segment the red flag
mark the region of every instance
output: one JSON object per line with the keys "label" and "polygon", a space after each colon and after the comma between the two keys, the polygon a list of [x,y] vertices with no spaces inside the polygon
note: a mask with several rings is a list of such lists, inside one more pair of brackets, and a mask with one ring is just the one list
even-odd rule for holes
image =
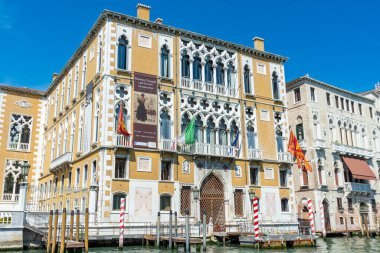
{"label": "red flag", "polygon": [[288,147],[288,152],[292,154],[293,156],[295,155],[296,147],[296,139],[291,129],[290,132]]}
{"label": "red flag", "polygon": [[120,102],[119,109],[119,113],[117,129],[117,133],[120,134],[127,136],[129,136],[131,135],[126,129],[124,122],[123,113],[122,102]]}
{"label": "red flag", "polygon": [[312,168],[310,164],[307,160],[299,144],[297,139],[291,130],[290,132],[288,148],[288,152],[292,154],[296,159],[298,167],[308,171],[312,172]]}

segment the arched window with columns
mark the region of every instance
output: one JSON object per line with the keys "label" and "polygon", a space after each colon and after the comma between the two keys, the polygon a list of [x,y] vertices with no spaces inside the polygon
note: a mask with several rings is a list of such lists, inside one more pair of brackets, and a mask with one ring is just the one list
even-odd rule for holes
{"label": "arched window with columns", "polygon": [[249,123],[247,127],[247,135],[248,149],[257,149],[256,144],[257,132],[256,134],[255,129],[253,125],[253,124]]}
{"label": "arched window with columns", "polygon": [[212,61],[210,56],[207,56],[205,59],[205,81],[209,83],[213,83],[213,61]]}
{"label": "arched window with columns", "polygon": [[232,88],[236,87],[235,86],[235,68],[232,62],[229,62],[227,70],[227,87]]}
{"label": "arched window with columns", "polygon": [[244,76],[244,87],[245,93],[246,93],[250,94],[251,92],[251,87],[250,74],[250,70],[248,65],[246,64],[244,67],[243,78]]}
{"label": "arched window with columns", "polygon": [[219,122],[219,145],[228,145],[228,139],[227,126],[225,120],[222,118]]}
{"label": "arched window with columns", "polygon": [[217,63],[216,70],[216,84],[220,85],[224,85],[224,65],[221,61],[220,59]]}
{"label": "arched window with columns", "polygon": [[193,79],[196,80],[202,80],[202,66],[201,59],[198,53],[196,53],[193,58],[194,59],[193,64]]}
{"label": "arched window with columns", "polygon": [[128,40],[126,36],[125,35],[121,35],[118,40],[118,47],[117,64],[117,68],[120,69],[127,70],[128,68]]}
{"label": "arched window with columns", "polygon": [[206,140],[208,144],[212,144],[215,145],[216,143],[216,138],[215,123],[213,118],[211,117],[209,117],[207,121],[206,130]]}
{"label": "arched window with columns", "polygon": [[272,76],[272,86],[273,98],[277,100],[280,99],[279,91],[278,76],[278,75],[276,71],[273,71]]}
{"label": "arched window with columns", "polygon": [[197,115],[195,121],[195,138],[198,143],[204,143],[204,139],[203,132],[204,134],[203,127],[203,123],[202,119],[200,115]]}
{"label": "arched window with columns", "polygon": [[170,51],[166,44],[161,47],[161,65],[160,63],[161,69],[161,76],[164,77],[168,78],[170,77],[169,68],[169,57]]}
{"label": "arched window with columns", "polygon": [[182,58],[181,59],[181,74],[183,78],[190,78],[190,58],[186,51],[184,49],[181,54]]}
{"label": "arched window with columns", "polygon": [[171,119],[169,114],[167,110],[165,109],[161,111],[160,116],[160,134],[161,138],[166,139],[171,139]]}

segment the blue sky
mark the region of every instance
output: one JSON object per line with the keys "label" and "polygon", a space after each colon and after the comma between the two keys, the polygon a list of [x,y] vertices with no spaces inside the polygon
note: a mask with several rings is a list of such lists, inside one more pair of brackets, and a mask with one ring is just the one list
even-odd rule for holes
{"label": "blue sky", "polygon": [[[380,34],[379,30],[380,18],[380,1],[372,0],[353,1],[349,0],[279,0],[223,1],[219,0],[197,1],[139,0],[141,2],[152,6],[151,20],[161,16],[166,24],[204,34],[248,46],[252,46],[252,37],[257,36],[264,38],[266,51],[289,57],[286,67],[286,77],[287,81],[308,73],[313,77],[326,82],[355,92],[372,89],[375,83],[380,80],[379,74],[380,60]],[[0,0],[0,82],[17,86],[44,89],[48,87],[53,71],[58,73],[80,44],[103,9],[107,9],[135,16],[137,1],[125,0],[70,0],[60,1]]]}

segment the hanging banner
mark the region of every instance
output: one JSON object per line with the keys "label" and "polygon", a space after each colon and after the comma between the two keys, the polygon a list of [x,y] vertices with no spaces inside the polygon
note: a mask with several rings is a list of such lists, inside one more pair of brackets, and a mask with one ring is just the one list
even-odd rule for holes
{"label": "hanging banner", "polygon": [[158,119],[157,112],[158,108],[157,103],[157,80],[156,76],[140,73],[134,72],[134,80],[133,117],[133,146],[140,148],[146,148],[157,149],[157,123]]}

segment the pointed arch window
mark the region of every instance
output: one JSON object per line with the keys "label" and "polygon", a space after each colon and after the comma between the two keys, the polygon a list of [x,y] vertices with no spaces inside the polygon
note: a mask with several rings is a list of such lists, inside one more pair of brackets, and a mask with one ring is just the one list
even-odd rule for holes
{"label": "pointed arch window", "polygon": [[96,108],[94,109],[96,109],[94,117],[94,141],[95,143],[98,142],[99,134],[99,124],[100,110],[100,106],[98,102],[96,104]]}
{"label": "pointed arch window", "polygon": [[276,137],[277,150],[278,152],[282,152],[284,151],[283,142],[283,133],[281,127],[282,126],[277,126],[276,129],[276,133],[275,131]]}
{"label": "pointed arch window", "polygon": [[235,86],[235,68],[232,62],[231,61],[228,65],[227,74],[227,87],[231,87],[230,88]]}
{"label": "pointed arch window", "polygon": [[203,123],[200,115],[199,114],[196,118],[195,123],[195,139],[196,139],[198,143],[202,143],[204,142],[203,129]]}
{"label": "pointed arch window", "polygon": [[210,117],[207,121],[206,136],[206,140],[208,144],[216,144],[216,136],[215,127],[215,123],[212,117]]}
{"label": "pointed arch window", "polygon": [[20,183],[22,179],[21,172],[21,164],[25,162],[26,161],[14,160],[6,160],[5,171],[4,175],[3,188],[3,193],[2,200],[5,201],[18,201],[18,195],[20,191]]}
{"label": "pointed arch window", "polygon": [[213,82],[213,62],[209,56],[207,58],[206,56],[205,65],[205,81],[211,83]]}
{"label": "pointed arch window", "polygon": [[232,121],[230,128],[230,140],[231,146],[234,141],[235,141],[237,133],[238,133],[238,129],[237,125],[235,121]]}
{"label": "pointed arch window", "polygon": [[251,92],[251,87],[250,74],[250,70],[248,65],[245,65],[244,68],[243,76],[244,78],[244,85],[245,93],[246,93],[250,94]]}
{"label": "pointed arch window", "polygon": [[167,46],[168,45],[165,45],[161,47],[161,76],[169,78],[169,55],[170,51]]}
{"label": "pointed arch window", "polygon": [[303,124],[303,120],[301,116],[298,116],[297,119],[296,130],[296,134],[297,140],[304,140],[304,133]]}
{"label": "pointed arch window", "polygon": [[181,122],[181,133],[183,133],[187,127],[190,121],[189,115],[188,114],[184,114],[182,117]]}
{"label": "pointed arch window", "polygon": [[202,70],[201,59],[198,54],[195,54],[193,64],[193,79],[196,80],[201,80],[202,78],[201,74]]}
{"label": "pointed arch window", "polygon": [[12,150],[28,151],[30,146],[31,137],[32,117],[22,115],[12,114],[11,117],[11,122],[10,126],[9,139],[8,148]]}
{"label": "pointed arch window", "polygon": [[160,134],[161,138],[166,139],[171,139],[171,119],[169,114],[167,110],[163,110],[160,115]]}
{"label": "pointed arch window", "polygon": [[273,98],[277,100],[280,98],[279,94],[278,75],[276,71],[273,71],[272,76],[272,84]]}
{"label": "pointed arch window", "polygon": [[221,119],[219,123],[219,145],[223,145],[227,146],[228,144],[228,138],[227,127],[226,123],[224,119]]}
{"label": "pointed arch window", "polygon": [[247,130],[247,134],[248,148],[251,149],[256,149],[256,133],[254,127],[250,124],[249,126],[248,124]]}
{"label": "pointed arch window", "polygon": [[184,51],[182,52],[181,67],[181,71],[182,77],[186,78],[190,78],[190,58],[186,51]]}
{"label": "pointed arch window", "polygon": [[224,85],[224,65],[221,61],[217,62],[216,73],[216,83],[220,85]]}
{"label": "pointed arch window", "polygon": [[127,70],[128,48],[128,41],[125,35],[123,35],[119,37],[118,42],[118,54],[117,65],[118,69],[122,69]]}

